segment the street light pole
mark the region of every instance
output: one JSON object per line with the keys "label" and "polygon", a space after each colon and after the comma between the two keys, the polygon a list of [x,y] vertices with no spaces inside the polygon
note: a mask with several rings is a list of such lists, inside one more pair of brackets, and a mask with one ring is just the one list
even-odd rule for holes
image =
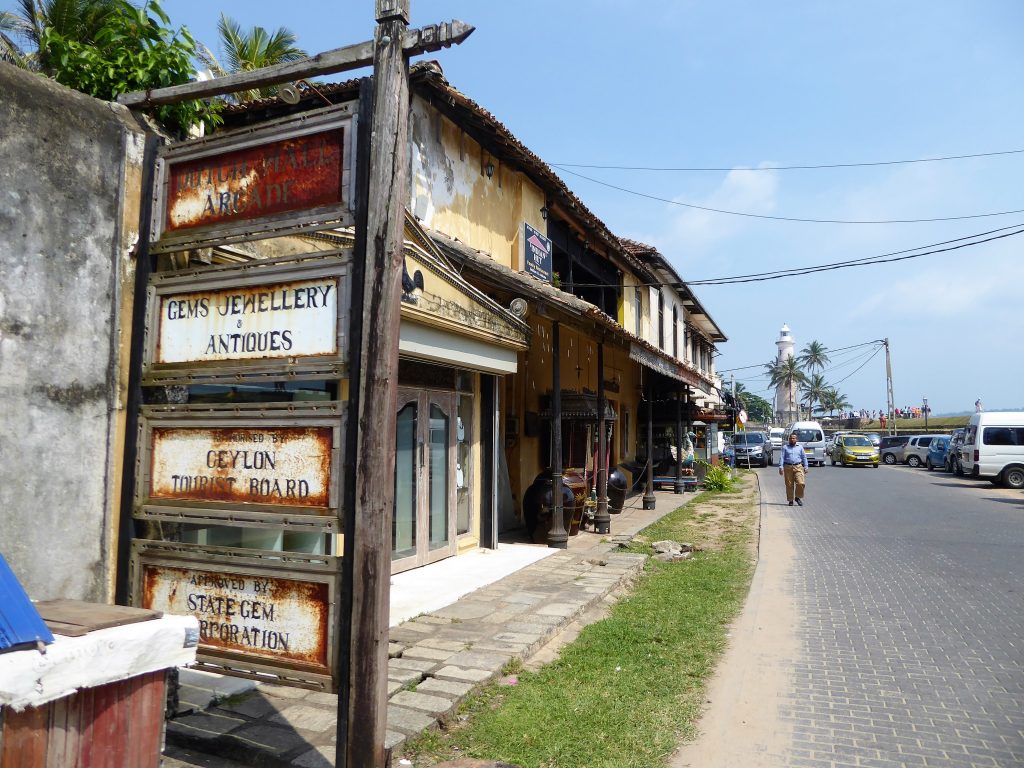
{"label": "street light pole", "polygon": [[923,397],[923,410],[924,414],[925,426],[926,432],[928,428],[928,399]]}

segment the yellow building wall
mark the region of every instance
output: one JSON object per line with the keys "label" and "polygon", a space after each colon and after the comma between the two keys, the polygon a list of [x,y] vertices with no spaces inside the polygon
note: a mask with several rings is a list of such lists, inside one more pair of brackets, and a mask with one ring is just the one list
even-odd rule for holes
{"label": "yellow building wall", "polygon": [[[443,233],[489,255],[504,266],[519,270],[522,226],[524,222],[545,233],[546,223],[540,213],[545,201],[543,192],[522,173],[489,154],[474,140],[420,97],[414,97],[410,116],[411,174],[411,211],[426,227]],[[489,178],[486,172],[489,163],[493,165],[493,175]]]}

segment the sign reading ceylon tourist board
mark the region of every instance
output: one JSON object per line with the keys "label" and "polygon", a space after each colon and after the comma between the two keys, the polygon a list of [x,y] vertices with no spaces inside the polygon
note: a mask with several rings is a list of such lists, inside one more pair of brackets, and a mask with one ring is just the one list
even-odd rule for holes
{"label": "sign reading ceylon tourist board", "polygon": [[268,403],[237,405],[148,406],[142,409],[134,511],[135,517],[195,523],[211,523],[338,533],[340,529],[338,492],[342,481],[345,404],[336,402],[317,403]]}
{"label": "sign reading ceylon tourist board", "polygon": [[157,273],[150,279],[144,347],[143,384],[219,382],[269,376],[316,378],[338,377],[345,369],[350,281],[350,250],[343,249],[306,256],[262,260],[241,265],[206,267],[190,271]]}
{"label": "sign reading ceylon tourist board", "polygon": [[292,116],[255,127],[218,133],[210,137],[187,141],[161,149],[156,170],[156,202],[152,219],[151,252],[172,251],[348,225],[353,224],[353,146],[355,105],[350,103]]}
{"label": "sign reading ceylon tourist board", "polygon": [[132,544],[130,567],[130,599],[133,605],[199,618],[198,668],[263,679],[274,678],[283,683],[326,691],[334,691],[334,629],[336,622],[339,558],[297,553],[271,552],[188,543],[135,540]]}

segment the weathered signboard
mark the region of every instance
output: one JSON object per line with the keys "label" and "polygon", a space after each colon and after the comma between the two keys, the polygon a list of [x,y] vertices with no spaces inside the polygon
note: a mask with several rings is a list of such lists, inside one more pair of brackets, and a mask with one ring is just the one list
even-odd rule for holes
{"label": "weathered signboard", "polygon": [[550,239],[528,224],[524,223],[522,261],[522,270],[545,283],[551,283],[553,266],[552,243]]}
{"label": "weathered signboard", "polygon": [[156,196],[152,225],[152,252],[170,251],[348,225],[352,224],[354,104],[346,104],[293,116],[247,129],[219,133],[211,137],[183,142],[162,149],[157,163]]}
{"label": "weathered signboard", "polygon": [[293,553],[277,553],[193,544],[136,540],[132,542],[130,600],[133,605],[177,614],[197,616],[200,629],[198,660],[201,668],[266,679],[268,675],[288,684],[328,691],[336,690],[332,649],[338,590],[339,558]]}
{"label": "weathered signboard", "polygon": [[249,378],[338,378],[345,369],[350,282],[350,249],[340,249],[307,256],[270,259],[239,265],[208,267],[189,271],[157,273],[149,280],[148,317],[144,346],[143,384],[158,384],[236,381]]}
{"label": "weathered signboard", "polygon": [[142,409],[134,515],[140,518],[336,532],[340,531],[338,491],[342,477],[345,404],[332,402],[315,404],[267,403],[238,406],[150,406]]}

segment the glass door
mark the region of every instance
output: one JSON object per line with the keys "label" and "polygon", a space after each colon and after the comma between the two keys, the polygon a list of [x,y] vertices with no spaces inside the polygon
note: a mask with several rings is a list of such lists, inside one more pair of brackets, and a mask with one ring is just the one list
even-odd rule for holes
{"label": "glass door", "polygon": [[395,502],[392,529],[392,572],[398,572],[439,560],[455,554],[455,471],[456,421],[454,393],[412,389],[400,387],[397,408],[395,487]]}

